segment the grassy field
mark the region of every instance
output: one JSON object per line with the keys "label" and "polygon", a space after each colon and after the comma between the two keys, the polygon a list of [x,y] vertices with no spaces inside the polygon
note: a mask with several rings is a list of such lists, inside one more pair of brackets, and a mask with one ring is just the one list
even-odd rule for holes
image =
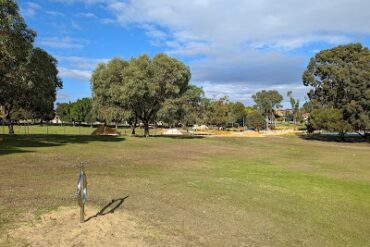
{"label": "grassy field", "polygon": [[[53,135],[89,135],[93,132],[94,128],[90,127],[80,126],[61,126],[53,125],[55,126],[39,125],[29,125],[31,126],[14,125],[14,130],[16,134],[25,135],[32,135],[39,134],[44,135],[48,134]],[[0,134],[8,134],[8,130],[7,126],[0,126]],[[127,128],[120,128],[119,131],[123,134],[127,134],[131,133],[131,130]],[[138,135],[143,133],[143,131],[141,128],[137,128]]]}
{"label": "grassy field", "polygon": [[[10,244],[5,236],[8,229],[28,220],[25,215],[32,214],[38,215],[62,206],[77,206],[74,199],[79,160],[87,162],[87,171],[89,186],[88,207],[101,208],[113,199],[129,196],[124,202],[122,210],[129,212],[147,224],[151,225],[168,236],[178,236],[177,245],[184,246],[370,246],[370,145],[366,143],[343,143],[308,140],[295,136],[256,138],[184,138],[154,137],[150,138],[128,137],[95,137],[84,135],[29,135],[25,136],[3,136],[4,142],[0,147],[0,240],[0,244]],[[166,246],[163,240],[154,237],[149,240],[152,245]]]}

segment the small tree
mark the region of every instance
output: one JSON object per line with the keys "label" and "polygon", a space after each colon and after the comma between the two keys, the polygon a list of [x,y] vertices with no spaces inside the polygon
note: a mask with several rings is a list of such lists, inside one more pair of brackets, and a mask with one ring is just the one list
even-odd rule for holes
{"label": "small tree", "polygon": [[70,112],[70,116],[73,122],[80,122],[78,123],[85,122],[91,120],[91,115],[92,107],[91,100],[88,98],[82,98],[84,99],[79,99],[71,104]]}
{"label": "small tree", "polygon": [[246,114],[245,107],[243,103],[239,102],[231,102],[228,104],[229,110],[229,122],[236,123],[240,124],[241,126],[243,123],[244,118],[245,120]]}
{"label": "small tree", "polygon": [[265,122],[267,131],[269,128],[269,124],[268,126],[269,121],[273,121],[274,119],[273,113],[276,108],[280,107],[280,104],[283,99],[283,96],[279,94],[277,90],[273,90],[265,91],[267,90],[263,90],[259,92],[258,92],[254,95],[252,97],[256,104],[255,107],[261,114],[265,116]]}
{"label": "small tree", "polygon": [[246,117],[247,121],[247,126],[255,129],[259,132],[260,130],[264,128],[266,124],[265,121],[266,121],[262,114],[260,112],[256,111],[252,111],[251,113],[250,111]]}
{"label": "small tree", "polygon": [[308,125],[310,130],[311,129],[323,130],[322,129],[332,132],[338,132],[343,140],[346,133],[352,130],[353,130],[352,127],[347,121],[343,120],[343,116],[341,111],[337,109],[331,108],[325,108],[323,109],[316,109],[311,112]]}
{"label": "small tree", "polygon": [[289,98],[289,99],[291,106],[292,110],[293,124],[295,125],[297,124],[297,120],[299,117],[300,107],[300,103],[299,99],[294,99],[292,91],[288,91],[287,95]]}

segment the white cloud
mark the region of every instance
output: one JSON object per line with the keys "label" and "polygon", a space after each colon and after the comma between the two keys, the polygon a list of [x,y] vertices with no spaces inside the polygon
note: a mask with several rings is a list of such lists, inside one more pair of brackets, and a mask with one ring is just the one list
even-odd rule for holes
{"label": "white cloud", "polygon": [[[370,36],[370,28],[368,24],[370,20],[370,0],[341,0],[333,1],[314,0],[310,1],[296,0],[277,1],[273,0],[215,0],[211,1],[203,0],[176,1],[168,0],[140,0],[116,1],[107,1],[108,8],[113,12],[121,26],[133,25],[142,27],[155,42],[167,47],[167,53],[177,56],[189,56],[197,59],[190,63],[193,74],[193,81],[199,84],[207,82],[205,89],[209,94],[220,92],[227,92],[234,99],[244,99],[240,94],[239,88],[252,88],[258,90],[270,87],[278,88],[284,85],[288,85],[292,88],[296,88],[301,85],[301,76],[308,59],[287,52],[304,46],[313,43],[321,42],[332,45],[336,45],[351,42],[353,36]],[[148,26],[153,28],[148,32]],[[306,91],[300,88],[300,92]]]}
{"label": "white cloud", "polygon": [[72,69],[61,67],[58,68],[59,72],[59,76],[62,77],[72,78],[77,79],[83,81],[89,81],[91,76],[91,71],[87,70]]}
{"label": "white cloud", "polygon": [[[219,83],[204,81],[205,82],[195,83],[199,86],[202,87],[205,92],[205,96],[210,98],[217,99],[222,97],[227,96],[233,101],[238,101],[248,105],[254,105],[254,102],[251,96],[262,89],[258,87],[249,87],[249,85],[244,82],[228,83]],[[285,98],[282,103],[284,107],[289,108],[290,106],[289,100],[286,96],[288,91],[292,90],[294,94],[294,98],[300,99],[301,105],[306,101],[307,92],[308,90],[306,87],[294,83],[290,84],[282,84],[278,86],[265,86],[264,89],[267,90],[278,90],[280,94]]]}
{"label": "white cloud", "polygon": [[57,56],[58,61],[64,63],[68,64],[68,67],[72,67],[77,69],[86,70],[90,70],[90,71],[95,69],[97,64],[100,63],[105,63],[109,61],[109,59],[101,58],[92,58],[73,56]]}
{"label": "white cloud", "polygon": [[65,15],[63,13],[56,11],[47,10],[46,12],[45,10],[45,13],[51,16],[59,16],[63,17]]}
{"label": "white cloud", "polygon": [[108,1],[107,5],[113,12],[121,24],[126,25],[135,24],[140,25],[153,24],[170,29],[175,39],[179,39],[176,35],[182,32],[186,32],[192,36],[219,46],[229,46],[242,45],[246,43],[261,44],[267,44],[271,46],[276,46],[288,44],[293,41],[293,47],[300,46],[308,42],[328,40],[344,33],[351,34],[370,34],[370,28],[368,24],[370,18],[370,2],[366,0],[342,0],[332,1],[314,0],[310,1],[296,0],[277,1],[273,0],[232,0],[226,1],[222,0],[204,1],[197,0],[183,1],[161,0],[155,1],[147,0]]}
{"label": "white cloud", "polygon": [[58,69],[59,71],[59,76],[64,77],[76,79],[82,82],[87,82],[90,80],[92,72],[96,67],[98,63],[105,63],[109,61],[109,59],[99,58],[92,58],[73,56],[58,56],[56,57],[60,65]]}
{"label": "white cloud", "polygon": [[[370,0],[287,0],[283,1],[269,0],[191,0],[185,1],[163,0],[58,0],[70,3],[98,4],[105,7],[112,14],[115,21],[123,26],[133,26],[142,28],[152,40],[152,44],[164,47],[169,54],[182,58],[187,57],[193,72],[193,81],[199,85],[204,83],[207,93],[228,92],[232,98],[243,99],[242,95],[247,95],[256,90],[266,88],[276,88],[283,91],[288,87],[295,90],[303,95],[306,88],[301,88],[301,75],[307,62],[307,57],[296,56],[295,51],[299,48],[307,46],[309,52],[316,49],[315,44],[330,46],[357,41],[355,39],[370,37]],[[110,17],[106,24],[113,23]]]}
{"label": "white cloud", "polygon": [[43,8],[38,4],[33,2],[27,2],[24,8],[22,8],[22,13],[25,17],[29,17],[30,18],[34,17],[37,11]]}
{"label": "white cloud", "polygon": [[98,17],[93,13],[89,12],[83,12],[79,13],[76,15],[81,17],[94,19]]}
{"label": "white cloud", "polygon": [[47,47],[65,49],[79,49],[83,48],[90,43],[88,40],[71,38],[72,37],[48,37],[46,38],[42,38],[37,42],[40,44]]}
{"label": "white cloud", "polygon": [[110,24],[114,24],[115,22],[115,20],[113,19],[107,18],[104,18],[100,19],[100,21],[101,23],[106,25]]}

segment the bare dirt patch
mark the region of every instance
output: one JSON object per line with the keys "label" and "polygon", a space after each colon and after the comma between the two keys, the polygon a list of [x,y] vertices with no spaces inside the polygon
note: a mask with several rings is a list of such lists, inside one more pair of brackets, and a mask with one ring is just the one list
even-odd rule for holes
{"label": "bare dirt patch", "polygon": [[103,126],[98,127],[97,129],[92,132],[92,135],[103,136],[117,136],[121,134],[120,132],[115,129],[113,129],[109,127]]}
{"label": "bare dirt patch", "polygon": [[170,238],[152,226],[147,225],[136,217],[124,210],[118,210],[113,213],[101,215],[96,215],[97,209],[86,209],[86,215],[87,221],[83,223],[79,223],[79,208],[60,207],[58,210],[42,215],[40,219],[31,221],[31,223],[19,225],[17,228],[13,229],[8,232],[11,244],[15,246],[158,246],[164,243],[171,245],[177,242],[175,238]]}

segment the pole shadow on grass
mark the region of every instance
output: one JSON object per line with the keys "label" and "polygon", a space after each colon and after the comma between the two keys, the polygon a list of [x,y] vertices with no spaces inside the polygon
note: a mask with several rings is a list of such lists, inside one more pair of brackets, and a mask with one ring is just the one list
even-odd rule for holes
{"label": "pole shadow on grass", "polygon": [[0,155],[15,153],[22,153],[33,152],[34,150],[27,148],[51,147],[60,146],[70,144],[86,144],[92,142],[120,142],[126,139],[122,137],[110,136],[103,136],[81,135],[45,135],[39,134],[37,135],[16,135],[12,136],[4,135],[0,135],[0,138],[2,138],[0,145]]}
{"label": "pole shadow on grass", "polygon": [[205,136],[195,135],[151,135],[148,137],[146,137],[142,135],[137,135],[134,137],[141,138],[155,138],[172,139],[201,139],[206,138]]}
{"label": "pole shadow on grass", "polygon": [[84,221],[87,222],[90,220],[99,216],[103,216],[109,214],[113,214],[115,211],[116,210],[123,205],[123,202],[130,196],[126,196],[126,197],[115,199],[113,200],[105,206],[98,212],[95,215],[91,216]]}

